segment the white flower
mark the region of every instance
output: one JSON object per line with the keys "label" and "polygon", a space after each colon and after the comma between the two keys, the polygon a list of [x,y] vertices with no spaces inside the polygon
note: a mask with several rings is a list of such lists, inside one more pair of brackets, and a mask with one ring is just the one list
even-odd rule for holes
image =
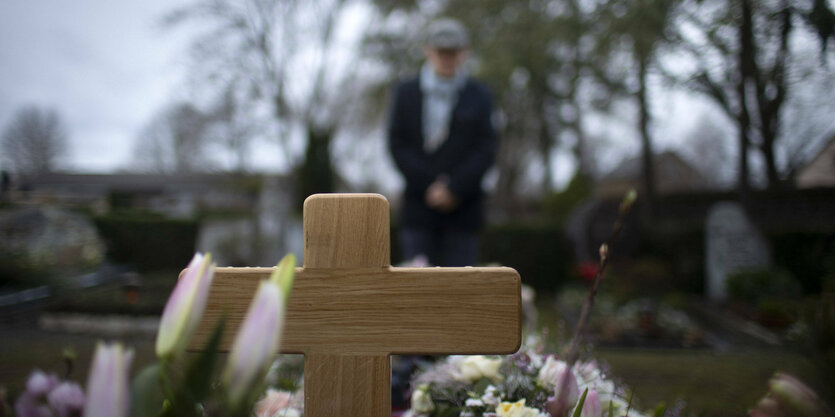
{"label": "white flower", "polygon": [[567,369],[567,364],[563,361],[555,359],[553,356],[549,356],[537,375],[537,381],[539,385],[549,390],[553,390]]}
{"label": "white flower", "polygon": [[485,405],[483,401],[483,400],[475,398],[470,398],[465,401],[465,406],[468,407],[484,407]]}
{"label": "white flower", "polygon": [[523,399],[515,403],[503,402],[496,408],[496,413],[501,417],[537,417],[541,414],[537,409],[525,406],[526,399]]}
{"label": "white flower", "polygon": [[429,386],[425,385],[421,385],[413,392],[411,400],[411,411],[420,414],[429,413],[435,410],[435,406],[430,395],[427,391]]}
{"label": "white flower", "polygon": [[286,409],[279,410],[274,414],[270,417],[301,417],[301,414],[302,415],[300,411],[294,408],[284,408]]}
{"label": "white flower", "polygon": [[456,369],[452,375],[455,380],[462,382],[472,383],[482,378],[487,378],[494,381],[502,380],[498,370],[502,363],[502,358],[491,359],[481,355],[474,355],[470,356],[460,357],[454,359],[456,365]]}
{"label": "white flower", "polygon": [[485,390],[485,394],[481,398],[484,404],[491,407],[497,407],[501,401],[501,396],[496,387],[492,385],[488,385],[488,386]]}

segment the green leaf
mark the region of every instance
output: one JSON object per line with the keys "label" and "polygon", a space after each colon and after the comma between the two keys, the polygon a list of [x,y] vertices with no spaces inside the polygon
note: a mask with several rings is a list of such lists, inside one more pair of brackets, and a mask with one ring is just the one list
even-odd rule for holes
{"label": "green leaf", "polygon": [[206,346],[199,354],[197,358],[187,365],[181,385],[175,389],[174,397],[170,403],[170,407],[166,407],[162,415],[164,417],[172,416],[181,417],[193,416],[199,417],[198,404],[206,398],[211,388],[213,371],[218,354],[218,350],[225,323],[225,317],[221,317],[214,329]]}
{"label": "green leaf", "polygon": [[475,384],[473,388],[473,391],[479,394],[479,395],[484,394],[488,386],[492,384],[493,382],[489,379],[485,377],[481,377]]}
{"label": "green leaf", "polygon": [[572,417],[580,417],[581,415],[585,400],[588,393],[588,388],[586,388],[582,394],[572,415]]}
{"label": "green leaf", "polygon": [[131,388],[131,400],[130,417],[155,417],[161,415],[164,397],[159,381],[159,377],[161,366],[158,362],[145,368],[134,378]]}
{"label": "green leaf", "polygon": [[205,348],[200,353],[197,359],[189,365],[185,374],[184,384],[190,393],[193,401],[196,402],[202,401],[208,393],[211,386],[213,370],[218,355],[218,351],[225,324],[225,317],[221,317],[214,329],[210,338]]}
{"label": "green leaf", "polygon": [[459,417],[461,410],[461,408],[456,406],[445,404],[440,404],[436,403],[436,410],[434,414],[438,417]]}
{"label": "green leaf", "polygon": [[656,407],[653,412],[653,417],[663,417],[666,411],[667,407],[665,403],[664,402],[660,402]]}

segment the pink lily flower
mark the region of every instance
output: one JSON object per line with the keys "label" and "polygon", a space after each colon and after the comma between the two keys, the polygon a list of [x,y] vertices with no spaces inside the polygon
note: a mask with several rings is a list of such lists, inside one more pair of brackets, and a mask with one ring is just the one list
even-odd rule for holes
{"label": "pink lily flower", "polygon": [[133,357],[133,350],[124,348],[119,342],[109,345],[100,342],[97,346],[87,384],[87,397],[84,409],[84,417],[128,417],[130,403],[129,370]]}
{"label": "pink lily flower", "polygon": [[214,274],[215,264],[211,262],[211,256],[196,253],[174,289],[166,304],[161,320],[156,342],[156,353],[159,358],[172,358],[183,351],[191,338],[199,323],[204,312]]}
{"label": "pink lily flower", "polygon": [[256,384],[279,347],[286,302],[294,277],[295,258],[289,254],[279,264],[269,279],[261,282],[232,346],[227,364],[223,374],[223,381],[227,388],[229,402],[233,409],[237,408],[250,390]]}

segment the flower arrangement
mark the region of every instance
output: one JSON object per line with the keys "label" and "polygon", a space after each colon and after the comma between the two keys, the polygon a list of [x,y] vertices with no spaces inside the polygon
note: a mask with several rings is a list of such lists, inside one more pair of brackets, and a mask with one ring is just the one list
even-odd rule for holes
{"label": "flower arrangement", "polygon": [[[555,355],[541,354],[541,348],[524,347],[519,353],[505,357],[465,356],[451,356],[420,373],[415,377],[410,410],[405,415],[412,417],[550,417],[554,415],[576,415],[584,417],[620,416],[641,417],[647,415],[631,408],[627,391],[613,382],[595,362],[579,362],[570,369],[566,362]],[[554,397],[554,392],[561,392],[563,397]]]}

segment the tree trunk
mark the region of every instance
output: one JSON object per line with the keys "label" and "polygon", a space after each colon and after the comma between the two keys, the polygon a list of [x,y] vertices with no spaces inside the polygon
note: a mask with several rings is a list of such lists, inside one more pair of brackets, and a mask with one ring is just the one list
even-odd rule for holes
{"label": "tree trunk", "polygon": [[652,219],[655,214],[657,209],[656,205],[655,182],[652,145],[651,137],[649,131],[649,125],[651,117],[648,101],[647,83],[648,71],[648,56],[638,56],[639,74],[639,86],[638,97],[640,114],[639,119],[639,123],[642,145],[642,161],[643,185],[645,197],[645,201],[644,208],[647,219]]}
{"label": "tree trunk", "polygon": [[751,8],[748,0],[741,0],[741,23],[739,31],[740,43],[738,67],[740,72],[740,79],[737,86],[739,103],[738,120],[740,153],[739,158],[739,190],[740,199],[744,204],[747,200],[750,190],[748,160],[749,133],[751,125],[750,114],[748,108],[748,82],[754,80],[755,56],[753,41],[753,25]]}

